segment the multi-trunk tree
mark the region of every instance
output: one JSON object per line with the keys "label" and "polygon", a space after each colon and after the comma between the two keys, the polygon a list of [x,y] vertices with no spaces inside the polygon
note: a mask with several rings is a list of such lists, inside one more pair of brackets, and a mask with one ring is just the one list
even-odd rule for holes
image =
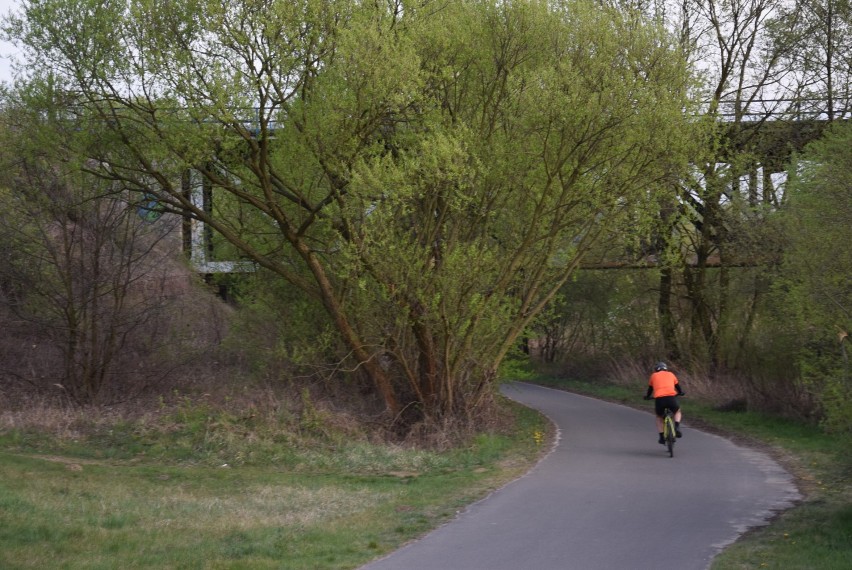
{"label": "multi-trunk tree", "polygon": [[[685,64],[663,30],[632,12],[598,8],[587,2],[422,1],[418,2],[282,1],[103,2],[91,0],[23,1],[21,16],[7,21],[7,33],[27,47],[34,84],[49,72],[64,99],[62,118],[98,133],[97,147],[76,149],[82,170],[157,197],[162,209],[202,220],[246,257],[320,301],[356,369],[369,378],[390,416],[405,420],[473,417],[491,399],[498,365],[529,324],[569,278],[590,246],[644,222],[646,206],[677,177],[690,136],[686,97],[689,79]],[[213,187],[214,209],[199,208],[187,195],[194,184]]]}

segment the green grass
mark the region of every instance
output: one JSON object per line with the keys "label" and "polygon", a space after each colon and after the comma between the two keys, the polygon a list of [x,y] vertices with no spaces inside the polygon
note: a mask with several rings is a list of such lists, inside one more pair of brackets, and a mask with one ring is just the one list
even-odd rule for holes
{"label": "green grass", "polygon": [[517,422],[510,435],[482,434],[467,446],[442,453],[370,444],[337,436],[288,438],[274,426],[258,424],[253,432],[234,419],[205,410],[204,419],[175,418],[169,427],[118,425],[73,439],[55,439],[41,433],[16,431],[0,434],[0,569],[97,569],[101,568],[322,569],[352,568],[392,550],[455,515],[459,509],[524,472],[543,451],[537,436],[549,427],[539,415],[514,406]]}
{"label": "green grass", "polygon": [[[712,570],[778,569],[783,570],[846,570],[852,567],[852,486],[849,481],[852,470],[852,451],[848,437],[827,434],[818,427],[752,412],[722,412],[695,398],[687,398],[684,403],[685,423],[702,427],[733,438],[742,443],[759,447],[774,456],[797,478],[798,486],[805,496],[801,504],[781,514],[769,525],[749,532],[713,560]],[[543,377],[537,377],[534,382],[613,401],[641,407],[645,386],[628,387]]]}
{"label": "green grass", "polygon": [[[156,422],[83,426],[60,438],[33,429],[0,432],[0,569],[96,569],[101,568],[248,569],[279,568],[316,570],[354,568],[430,530],[476,499],[527,470],[543,449],[542,435],[550,428],[538,414],[514,407],[517,422],[510,435],[483,434],[466,446],[441,453],[410,448],[374,445],[329,426],[321,416],[293,427],[293,418],[242,417],[190,404]],[[720,412],[694,398],[687,399],[687,420],[727,434],[749,434],[752,442],[772,452],[796,475],[807,498],[801,505],[780,515],[772,524],[749,533],[714,559],[713,570],[765,568],[838,570],[852,567],[852,503],[848,440],[827,435],[817,428],[752,413]],[[648,407],[640,398],[645,389],[538,378],[529,380],[614,401]]]}

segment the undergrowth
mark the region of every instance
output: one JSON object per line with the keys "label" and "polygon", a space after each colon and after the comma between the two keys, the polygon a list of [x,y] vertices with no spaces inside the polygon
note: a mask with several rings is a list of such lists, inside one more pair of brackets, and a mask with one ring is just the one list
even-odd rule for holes
{"label": "undergrowth", "polygon": [[224,407],[201,400],[183,399],[176,405],[134,417],[113,415],[109,421],[88,411],[44,412],[41,426],[6,413],[0,431],[0,562],[1,568],[178,568],[182,567],[327,569],[353,568],[394,549],[452,517],[460,509],[526,471],[547,447],[542,434],[552,434],[544,417],[510,402],[501,403],[506,429],[487,430],[444,449],[389,443],[349,420],[339,421],[317,408],[307,417],[284,409]]}

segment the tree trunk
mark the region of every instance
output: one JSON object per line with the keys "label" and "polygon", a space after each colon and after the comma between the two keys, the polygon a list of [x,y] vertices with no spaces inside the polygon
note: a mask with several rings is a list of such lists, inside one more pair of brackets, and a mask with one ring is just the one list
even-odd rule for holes
{"label": "tree trunk", "polygon": [[421,323],[416,320],[412,327],[418,346],[419,373],[417,379],[419,384],[417,391],[427,413],[435,404],[437,394],[436,383],[439,372],[439,367],[435,343],[431,331]]}
{"label": "tree trunk", "polygon": [[334,289],[319,260],[311,249],[304,241],[288,232],[291,241],[304,260],[314,276],[319,287],[321,301],[334,322],[343,340],[352,351],[352,355],[358,363],[366,372],[381,396],[387,411],[393,418],[397,417],[401,409],[397,396],[387,372],[383,369],[373,354],[366,350],[363,343],[349,321],[343,308],[338,301],[334,294]]}
{"label": "tree trunk", "polygon": [[671,304],[671,300],[673,283],[673,273],[671,267],[663,267],[660,272],[660,286],[658,308],[658,313],[662,337],[668,359],[676,361],[680,358],[676,333],[674,317]]}

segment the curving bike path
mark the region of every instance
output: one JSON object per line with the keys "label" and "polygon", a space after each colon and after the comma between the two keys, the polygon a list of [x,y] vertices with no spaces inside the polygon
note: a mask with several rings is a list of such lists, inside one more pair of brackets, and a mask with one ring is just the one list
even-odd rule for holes
{"label": "curving bike path", "polygon": [[707,568],[715,555],[749,528],[764,524],[775,512],[788,508],[800,497],[791,476],[765,454],[736,445],[721,437],[689,429],[688,400],[684,404],[683,438],[677,443],[673,459],[657,441],[652,414],[545,387],[514,383],[503,387],[504,395],[543,412],[556,424],[560,434],[551,452],[526,475],[477,502],[454,519],[423,538],[365,566],[361,570],[655,570],[662,567],[696,570]]}

